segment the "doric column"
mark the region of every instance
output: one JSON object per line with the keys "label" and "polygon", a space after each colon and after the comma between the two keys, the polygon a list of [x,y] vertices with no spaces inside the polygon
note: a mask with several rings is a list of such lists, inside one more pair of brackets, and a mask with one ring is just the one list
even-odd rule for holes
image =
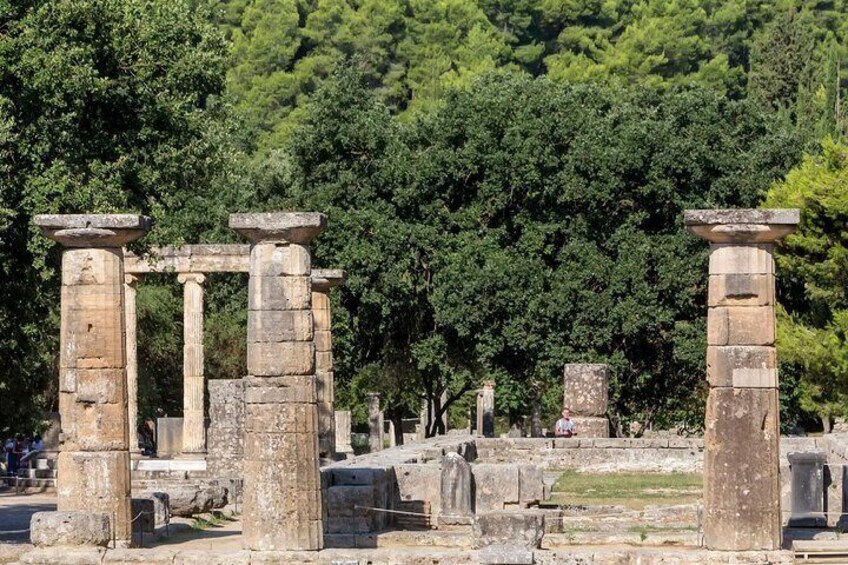
{"label": "doric column", "polygon": [[707,377],[710,387],[706,411],[705,435],[704,494],[705,508],[704,537],[707,548],[719,550],[775,550],[781,547],[781,528],[779,465],[779,416],[777,368],[775,346],[775,312],[773,242],[793,231],[799,220],[799,210],[753,210],[690,210],[685,212],[684,221],[688,230],[710,242],[707,345]]}
{"label": "doric column", "polygon": [[197,273],[183,273],[178,275],[178,280],[184,287],[184,317],[183,382],[184,389],[182,453],[199,454],[206,452],[206,440],[204,410],[205,396],[203,331],[204,323],[204,311],[203,286],[205,275]]}
{"label": "doric column", "polygon": [[369,434],[369,446],[372,453],[383,449],[383,415],[380,409],[380,395],[376,392],[370,392],[368,395]]}
{"label": "doric column", "polygon": [[126,368],[127,407],[129,433],[129,450],[132,456],[136,457],[140,455],[141,451],[138,441],[138,370],[137,347],[137,292],[136,285],[144,276],[126,273],[124,277],[125,309]]}
{"label": "doric column", "polygon": [[33,220],[46,236],[66,246],[62,258],[60,362],[60,412],[62,424],[62,442],[59,453],[57,490],[59,511],[106,512],[111,517],[116,543],[125,547],[131,540],[130,501],[130,471],[127,404],[123,253],[122,246],[143,236],[150,226],[149,218],[136,215],[39,215]]}
{"label": "doric column", "polygon": [[230,215],[230,227],[251,240],[247,356],[248,374],[245,378],[245,440],[243,537],[247,548],[255,550],[320,550],[324,544],[318,450],[318,432],[311,295],[311,257],[307,246],[326,226],[326,216],[316,213],[259,213]]}
{"label": "doric column", "polygon": [[491,381],[486,381],[482,389],[478,390],[477,397],[477,435],[482,437],[493,438],[495,434],[494,417],[494,389],[495,383]]}
{"label": "doric column", "polygon": [[335,453],[334,372],[332,349],[331,320],[329,290],[343,283],[344,272],[340,270],[312,270],[312,310],[314,322],[314,337],[316,361],[316,379],[319,432],[319,452],[322,457],[333,458]]}

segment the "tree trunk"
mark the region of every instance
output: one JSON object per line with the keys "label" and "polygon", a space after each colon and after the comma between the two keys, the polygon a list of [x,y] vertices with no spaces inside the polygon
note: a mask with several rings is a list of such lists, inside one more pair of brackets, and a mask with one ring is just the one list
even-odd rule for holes
{"label": "tree trunk", "polygon": [[831,433],[832,428],[830,416],[825,415],[821,415],[821,419],[823,427],[823,433],[826,434]]}

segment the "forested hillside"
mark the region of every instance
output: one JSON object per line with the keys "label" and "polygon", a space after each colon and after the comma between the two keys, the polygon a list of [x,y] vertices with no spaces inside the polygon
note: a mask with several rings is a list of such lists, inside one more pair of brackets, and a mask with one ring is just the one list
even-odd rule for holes
{"label": "forested hillside", "polygon": [[740,0],[228,0],[219,7],[219,21],[233,42],[233,62],[227,76],[230,90],[249,124],[261,131],[260,146],[273,149],[289,137],[292,127],[302,120],[315,89],[327,78],[338,61],[352,56],[384,104],[403,115],[434,109],[450,87],[467,87],[480,75],[498,67],[534,76],[545,75],[557,82],[597,82],[617,87],[635,84],[663,88],[685,84],[703,85],[735,99],[752,97],[771,110],[784,112],[812,136],[843,129],[839,99],[840,63],[845,59],[846,5],[843,0],[780,0],[765,2]]}
{"label": "forested hillside", "polygon": [[[145,244],[239,241],[225,224],[229,212],[298,208],[327,212],[330,227],[314,244],[316,266],[347,270],[347,284],[332,293],[337,399],[361,417],[365,390],[380,390],[389,418],[416,414],[422,397],[435,403],[446,390],[456,423],[464,421],[472,390],[488,379],[497,380],[497,412],[517,422],[538,403],[552,417],[561,399],[561,369],[564,362],[609,362],[612,368],[611,417],[619,432],[635,421],[647,426],[697,428],[702,421],[705,332],[706,245],[683,231],[680,212],[687,207],[801,206],[802,228],[780,248],[780,345],[784,425],[843,415],[848,383],[846,230],[848,215],[844,103],[848,7],[843,1],[627,0],[0,0],[0,364],[0,433],[37,427],[43,409],[56,409],[58,318],[58,250],[31,228],[31,215],[44,212],[134,211],[152,215],[156,225]],[[181,415],[182,293],[172,276],[149,276],[139,287],[140,416]],[[207,281],[206,376],[232,379],[244,374],[245,280],[220,274]]]}

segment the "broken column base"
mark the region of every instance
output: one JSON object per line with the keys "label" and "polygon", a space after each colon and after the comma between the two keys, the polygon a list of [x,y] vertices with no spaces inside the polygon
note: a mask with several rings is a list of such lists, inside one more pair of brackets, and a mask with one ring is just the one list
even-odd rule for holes
{"label": "broken column base", "polygon": [[610,437],[609,430],[609,422],[607,418],[599,417],[581,417],[577,416],[571,418],[575,425],[577,430],[577,438],[606,438]]}

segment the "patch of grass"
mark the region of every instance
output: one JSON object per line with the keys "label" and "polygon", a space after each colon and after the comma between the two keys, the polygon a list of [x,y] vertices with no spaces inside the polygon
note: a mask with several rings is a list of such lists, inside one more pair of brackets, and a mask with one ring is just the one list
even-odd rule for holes
{"label": "patch of grass", "polygon": [[700,497],[702,490],[702,475],[675,473],[669,474],[645,473],[586,474],[569,471],[564,471],[552,488],[552,501],[561,504],[594,506],[603,505],[621,505],[634,510],[641,510],[650,505],[674,505],[695,503]]}
{"label": "patch of grass", "polygon": [[221,526],[225,519],[222,515],[214,515],[207,518],[202,516],[197,516],[193,517],[193,522],[191,525],[192,529],[199,530],[204,530]]}

